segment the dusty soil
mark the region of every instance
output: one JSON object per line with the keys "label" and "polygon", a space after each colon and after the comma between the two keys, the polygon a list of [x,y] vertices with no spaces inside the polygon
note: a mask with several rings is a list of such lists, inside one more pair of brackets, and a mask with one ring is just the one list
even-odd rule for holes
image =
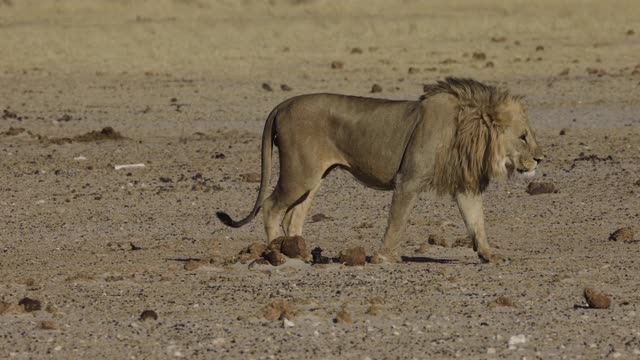
{"label": "dusty soil", "polygon": [[[299,0],[243,1],[166,0],[153,1],[1,0],[0,7],[0,271],[0,358],[46,358],[338,358],[342,359],[435,358],[632,358],[640,355],[640,242],[607,240],[611,233],[626,226],[640,232],[640,5],[635,1],[401,1],[348,1]],[[226,259],[264,237],[261,218],[238,230],[224,227],[214,218],[215,210],[225,210],[236,218],[249,212],[258,186],[249,174],[258,173],[260,136],[266,115],[280,101],[301,93],[332,92],[400,99],[417,99],[424,85],[449,75],[470,76],[526,95],[531,119],[547,155],[536,181],[553,183],[557,192],[530,196],[525,179],[493,184],[486,194],[486,220],[490,241],[511,262],[501,265],[481,264],[471,248],[424,245],[431,233],[450,240],[465,236],[461,219],[452,201],[424,194],[412,215],[403,249],[404,263],[347,267],[334,261],[316,266],[294,259],[281,266],[236,264],[204,259]],[[306,249],[323,248],[323,256],[336,259],[344,249],[361,246],[372,255],[383,234],[391,194],[363,188],[346,174],[335,172],[326,180],[313,205],[305,230]],[[587,286],[611,297],[609,309],[589,309],[582,294]],[[263,316],[270,304],[287,304],[287,316]],[[40,302],[41,310],[25,311],[24,297]],[[113,165],[141,164],[145,167],[115,170]]]}

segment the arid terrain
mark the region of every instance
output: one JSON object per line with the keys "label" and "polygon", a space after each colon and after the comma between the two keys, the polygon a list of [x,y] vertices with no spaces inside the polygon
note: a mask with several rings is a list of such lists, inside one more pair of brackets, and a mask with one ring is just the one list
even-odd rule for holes
{"label": "arid terrain", "polygon": [[[640,4],[636,1],[494,1],[165,0],[0,0],[0,359],[172,358],[249,359],[344,359],[537,358],[550,359],[639,358],[640,349]],[[525,192],[531,180],[517,179],[491,184],[484,198],[488,241],[510,261],[503,264],[483,264],[463,240],[466,229],[452,199],[423,194],[411,217],[402,249],[403,263],[346,267],[337,261],[314,265],[295,259],[279,266],[234,263],[237,254],[252,243],[265,241],[261,216],[240,230],[223,226],[214,216],[221,209],[238,219],[247,214],[255,202],[261,133],[268,111],[285,99],[303,93],[328,92],[396,99],[418,99],[425,85],[450,76],[472,77],[525,96],[531,122],[547,157],[534,181],[552,183],[557,191],[534,196]],[[344,172],[335,171],[326,179],[313,204],[304,234],[308,250],[319,246],[330,259],[347,249],[362,246],[370,256],[380,246],[392,193],[366,189]],[[611,303],[607,309],[590,308],[582,294],[587,287],[606,294]],[[611,232],[629,226],[636,233],[611,241]],[[428,244],[428,238],[443,240],[445,246]],[[115,165],[145,164],[116,171]]]}

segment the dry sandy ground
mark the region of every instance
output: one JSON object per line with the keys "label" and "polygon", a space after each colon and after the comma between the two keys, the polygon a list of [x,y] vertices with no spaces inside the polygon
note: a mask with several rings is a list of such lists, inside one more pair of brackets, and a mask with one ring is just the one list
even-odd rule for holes
{"label": "dry sandy ground", "polygon": [[[312,358],[340,359],[435,358],[637,358],[640,353],[640,242],[607,241],[612,231],[629,225],[640,233],[640,5],[635,1],[367,1],[291,0],[247,1],[163,0],[153,1],[1,0],[0,13],[0,358]],[[425,253],[415,253],[431,233],[452,240],[465,235],[462,222],[452,201],[424,194],[412,216],[402,252],[405,263],[348,267],[338,264],[320,266],[291,262],[280,267],[212,264],[191,269],[189,260],[232,256],[250,243],[264,240],[261,218],[238,230],[223,227],[213,216],[221,208],[238,218],[251,208],[258,185],[239,176],[259,171],[259,141],[264,119],[273,106],[292,95],[323,91],[367,96],[374,82],[384,89],[377,97],[416,99],[424,85],[449,75],[470,76],[526,95],[531,121],[548,156],[537,179],[555,183],[558,193],[529,196],[523,179],[492,185],[486,195],[486,218],[490,242],[512,261],[502,265],[481,264],[470,248],[428,246]],[[386,222],[390,193],[365,189],[343,173],[335,172],[325,181],[310,214],[325,214],[329,218],[307,223],[305,234],[309,247],[321,246],[330,257],[349,247],[363,246],[370,255],[378,247]],[[280,298],[298,309],[292,327],[264,319],[262,308]],[[588,285],[612,296],[610,309],[586,309],[582,293]],[[109,126],[126,139],[73,138]],[[26,297],[41,301],[41,310],[27,312],[17,302]],[[114,164],[145,163],[144,169],[114,170]],[[144,309],[155,310],[159,319],[143,321],[138,318]],[[343,308],[351,315],[352,323],[333,322]],[[331,69],[333,61],[343,62],[342,69]]]}

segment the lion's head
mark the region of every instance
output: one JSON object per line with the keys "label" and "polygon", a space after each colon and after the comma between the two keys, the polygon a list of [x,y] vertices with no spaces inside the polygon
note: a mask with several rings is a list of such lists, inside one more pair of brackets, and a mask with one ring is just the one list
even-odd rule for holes
{"label": "lion's head", "polygon": [[458,114],[455,132],[449,146],[438,159],[433,185],[438,192],[453,194],[466,191],[477,192],[483,191],[489,183],[490,179],[499,179],[509,177],[517,172],[526,176],[533,176],[537,165],[544,157],[541,149],[538,145],[533,131],[529,124],[526,110],[522,102],[522,97],[513,95],[507,91],[469,79],[448,78],[426,88],[421,100],[438,93],[449,93],[458,99]]}

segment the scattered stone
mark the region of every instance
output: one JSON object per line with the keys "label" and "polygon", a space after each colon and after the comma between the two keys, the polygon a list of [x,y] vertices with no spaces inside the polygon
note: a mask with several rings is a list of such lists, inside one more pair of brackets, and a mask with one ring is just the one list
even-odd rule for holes
{"label": "scattered stone", "polygon": [[473,244],[472,240],[468,237],[459,237],[452,242],[450,246],[456,248],[454,247],[472,248]]}
{"label": "scattered stone", "polygon": [[363,52],[363,50],[362,49],[358,47],[355,47],[351,49],[350,53],[353,54],[362,54]]}
{"label": "scattered stone", "polygon": [[159,318],[158,317],[157,313],[153,310],[145,310],[140,314],[139,319],[141,321],[152,320],[156,320]]}
{"label": "scattered stone", "polygon": [[267,245],[259,242],[255,242],[243,249],[238,253],[238,260],[240,263],[244,263],[255,260],[261,257],[263,253],[267,250]]}
{"label": "scattered stone", "polygon": [[636,186],[640,186],[640,179],[639,179],[633,184]]}
{"label": "scattered stone", "polygon": [[522,334],[518,335],[511,336],[508,342],[509,347],[510,349],[514,349],[516,346],[517,345],[525,344],[527,341],[526,336]]}
{"label": "scattered stone", "polygon": [[630,36],[635,34],[635,31],[633,29],[629,29],[628,31],[627,29],[626,35]]}
{"label": "scattered stone", "polygon": [[489,308],[494,308],[499,306],[502,307],[516,307],[516,305],[514,301],[510,298],[505,296],[499,296],[494,300],[492,301],[488,304]]}
{"label": "scattered stone", "polygon": [[38,328],[42,330],[56,330],[57,328],[54,322],[50,320],[43,320],[38,323]]}
{"label": "scattered stone", "polygon": [[307,249],[305,241],[303,237],[299,236],[295,236],[291,237],[284,237],[281,244],[280,249],[281,253],[290,258],[298,258],[307,261],[310,257],[309,251]]}
{"label": "scattered stone", "polygon": [[142,250],[142,247],[137,246],[134,244],[130,242],[129,245],[130,245],[130,249],[131,251],[135,251]]}
{"label": "scattered stone", "polygon": [[331,62],[331,68],[334,69],[342,69],[344,67],[344,63],[340,61],[335,61]]}
{"label": "scattered stone", "polygon": [[494,67],[494,63],[491,61],[487,61],[489,62],[486,62],[484,67],[487,68],[492,68]]}
{"label": "scattered stone", "polygon": [[296,324],[286,318],[284,318],[283,321],[283,327],[286,328],[294,327],[295,325]]}
{"label": "scattered stone", "polygon": [[281,90],[284,91],[292,91],[292,88],[286,84],[281,84],[280,87]]}
{"label": "scattered stone", "polygon": [[501,43],[506,41],[507,39],[507,38],[503,36],[498,36],[500,37],[492,37],[491,40],[492,42],[497,43]]}
{"label": "scattered stone", "polygon": [[264,318],[271,321],[287,319],[292,320],[296,317],[297,311],[294,306],[290,304],[287,300],[282,299],[278,299],[273,301],[262,309],[262,313]]}
{"label": "scattered stone", "polygon": [[446,65],[449,64],[453,64],[458,62],[454,59],[448,58],[444,60],[439,63],[444,64]]}
{"label": "scattered stone", "polygon": [[625,227],[617,230],[610,234],[609,239],[611,241],[625,241],[625,242],[634,240],[634,232],[632,227]]}
{"label": "scattered stone", "polygon": [[333,319],[334,323],[345,324],[352,324],[353,320],[351,314],[344,308],[336,315],[337,316]]}
{"label": "scattered stone", "polygon": [[558,75],[561,76],[565,76],[569,75],[570,69],[568,68],[563,69]]}
{"label": "scattered stone", "polygon": [[425,254],[427,253],[429,249],[429,245],[426,243],[422,243],[415,251],[416,254]]}
{"label": "scattered stone", "polygon": [[72,118],[69,114],[65,114],[56,120],[59,122],[67,122],[73,119]]}
{"label": "scattered stone", "polygon": [[216,159],[225,159],[225,157],[226,157],[224,153],[222,153],[216,152],[212,157]]}
{"label": "scattered stone", "polygon": [[0,315],[9,314],[20,314],[25,312],[24,306],[13,303],[3,302],[5,301],[0,301]]}
{"label": "scattered stone", "polygon": [[483,52],[473,52],[472,57],[473,60],[483,61],[486,60],[487,57],[485,53]]}
{"label": "scattered stone", "polygon": [[315,247],[311,252],[312,258],[312,263],[315,264],[328,264],[329,262],[329,258],[321,255],[323,250],[319,247]]}
{"label": "scattered stone", "polygon": [[545,182],[531,182],[528,186],[526,192],[531,195],[536,195],[552,193],[557,193],[558,191],[553,183]]}
{"label": "scattered stone", "polygon": [[420,72],[420,69],[419,69],[415,67],[409,67],[408,70],[408,74],[415,74]]}
{"label": "scattered stone", "polygon": [[197,260],[190,260],[186,262],[185,261],[184,268],[185,270],[190,271],[196,270],[198,268],[202,266],[207,264],[207,261]]}
{"label": "scattered stone", "polygon": [[435,234],[430,234],[428,238],[428,244],[433,245],[444,247],[448,247],[449,245],[446,239],[443,237],[439,235]]}
{"label": "scattered stone", "polygon": [[560,130],[559,135],[562,136],[566,135],[567,129],[564,129],[564,128]]}
{"label": "scattered stone", "polygon": [[165,183],[170,183],[174,181],[171,178],[167,177],[159,177],[159,181]]}
{"label": "scattered stone", "polygon": [[41,302],[38,300],[31,299],[27,297],[25,297],[18,302],[18,305],[24,306],[23,307],[26,312],[31,312],[41,310]]}
{"label": "scattered stone", "polygon": [[266,252],[262,255],[270,264],[274,266],[278,266],[284,264],[287,260],[285,256],[278,250],[268,250],[270,251]]}
{"label": "scattered stone", "polygon": [[271,92],[273,91],[273,89],[270,84],[266,83],[262,83],[262,89],[266,91]]}
{"label": "scattered stone", "polygon": [[538,45],[535,50],[538,51],[544,51],[544,46],[540,45]]}
{"label": "scattered stone", "polygon": [[240,177],[243,181],[250,183],[257,183],[261,182],[261,174],[257,173],[244,173],[246,174],[241,174]]}
{"label": "scattered stone", "polygon": [[583,294],[586,301],[590,308],[601,309],[606,309],[610,307],[611,303],[609,296],[596,290],[592,288],[585,288]]}
{"label": "scattered stone", "polygon": [[382,92],[383,89],[382,88],[379,84],[373,84],[371,89],[370,92],[373,93],[378,93]]}
{"label": "scattered stone", "polygon": [[326,220],[331,220],[332,218],[322,213],[319,213],[312,215],[311,218],[310,217],[312,223],[318,222]]}
{"label": "scattered stone", "polygon": [[366,253],[363,247],[357,247],[351,248],[344,251],[340,254],[340,261],[347,266],[364,266],[366,262]]}

